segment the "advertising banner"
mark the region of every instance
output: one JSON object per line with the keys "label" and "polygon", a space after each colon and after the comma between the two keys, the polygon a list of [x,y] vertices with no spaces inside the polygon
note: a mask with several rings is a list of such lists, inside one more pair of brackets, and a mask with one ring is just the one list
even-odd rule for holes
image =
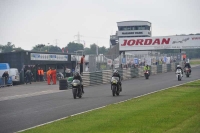
{"label": "advertising banner", "polygon": [[111,59],[107,59],[107,65],[111,66],[112,64],[112,60]]}
{"label": "advertising banner", "polygon": [[31,56],[30,59],[33,60],[49,61],[68,61],[68,55],[64,55],[50,54],[45,54],[35,53],[31,53],[30,56]]}
{"label": "advertising banner", "polygon": [[154,37],[143,37],[125,38],[119,38],[119,50],[122,51],[140,50],[148,50],[165,49],[191,49],[200,48],[200,35],[190,35],[186,36],[172,36]]}

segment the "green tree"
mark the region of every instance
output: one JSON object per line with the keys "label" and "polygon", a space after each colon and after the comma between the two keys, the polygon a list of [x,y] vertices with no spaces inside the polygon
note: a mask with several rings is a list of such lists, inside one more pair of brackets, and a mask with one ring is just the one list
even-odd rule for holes
{"label": "green tree", "polygon": [[0,48],[2,53],[15,51],[24,50],[20,47],[16,48],[15,45],[10,42],[9,42],[5,45],[0,45]]}
{"label": "green tree", "polygon": [[13,48],[15,48],[15,45],[10,42],[8,42],[7,45],[6,44],[3,48],[3,52],[9,52],[13,51]]}
{"label": "green tree", "polygon": [[50,45],[49,48],[47,46],[47,51],[52,52],[62,52],[61,48],[57,46]]}
{"label": "green tree", "polygon": [[68,47],[64,47],[68,49],[68,53],[74,53],[74,51],[81,50],[83,50],[83,44],[81,44],[73,42],[69,42],[67,46]]}
{"label": "green tree", "polygon": [[106,54],[108,50],[109,49],[105,49],[107,48],[103,46],[104,47],[99,47],[99,54]]}
{"label": "green tree", "polygon": [[[96,56],[97,52],[96,54],[97,49],[97,45],[96,44],[92,44],[91,43],[90,48],[85,48],[84,50],[85,54],[95,54]],[[103,46],[104,47],[98,47],[98,54],[106,54],[108,50],[109,49],[105,49],[107,48]]]}
{"label": "green tree", "polygon": [[45,51],[45,44],[38,44],[32,48],[32,51]]}

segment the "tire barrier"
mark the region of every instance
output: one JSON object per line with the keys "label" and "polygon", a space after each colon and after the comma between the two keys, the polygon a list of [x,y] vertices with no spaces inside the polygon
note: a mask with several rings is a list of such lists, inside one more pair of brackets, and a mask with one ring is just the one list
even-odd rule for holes
{"label": "tire barrier", "polygon": [[59,90],[64,90],[68,89],[68,83],[67,79],[60,79],[59,82]]}
{"label": "tire barrier", "polygon": [[[89,86],[103,84],[109,83],[112,75],[113,74],[113,70],[102,70],[104,71],[90,72],[84,72],[82,77],[83,81],[83,85],[85,86]],[[119,73],[123,79],[124,80],[130,79],[133,78],[142,77],[144,76],[143,67],[136,68],[132,67],[134,68],[129,68],[117,69]],[[150,66],[151,68],[150,74],[153,75],[155,75],[159,73],[164,73],[168,72],[175,71],[177,64],[182,64],[182,62],[178,63],[173,63],[169,64],[155,65]]]}

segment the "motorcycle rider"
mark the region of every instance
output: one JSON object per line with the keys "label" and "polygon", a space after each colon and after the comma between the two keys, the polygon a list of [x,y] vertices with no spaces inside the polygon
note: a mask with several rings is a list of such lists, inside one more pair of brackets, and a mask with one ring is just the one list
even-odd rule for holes
{"label": "motorcycle rider", "polygon": [[176,70],[177,72],[177,69],[181,69],[182,77],[183,75],[183,70],[180,65],[177,65]]}
{"label": "motorcycle rider", "polygon": [[[115,69],[111,78],[114,77],[118,77],[119,79],[119,83],[121,90],[119,91],[122,91],[122,88],[121,77],[118,71],[116,70]],[[111,86],[111,91],[112,89],[112,84]]]}
{"label": "motorcycle rider", "polygon": [[144,67],[144,72],[149,71],[149,77],[150,75],[150,68],[148,64],[145,66]]}
{"label": "motorcycle rider", "polygon": [[189,62],[186,62],[184,67],[184,71],[185,73],[185,68],[189,68],[191,74],[191,67]]}
{"label": "motorcycle rider", "polygon": [[73,80],[76,79],[80,81],[81,83],[82,93],[84,93],[82,82],[82,79],[79,73],[77,72],[75,72],[73,79]]}

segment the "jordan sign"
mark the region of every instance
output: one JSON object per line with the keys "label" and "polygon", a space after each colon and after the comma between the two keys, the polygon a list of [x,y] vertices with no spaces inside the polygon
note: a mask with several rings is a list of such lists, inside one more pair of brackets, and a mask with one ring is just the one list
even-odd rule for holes
{"label": "jordan sign", "polygon": [[148,50],[165,49],[191,49],[200,48],[200,35],[192,35],[188,36],[175,36],[157,37],[143,37],[125,38],[119,38],[119,49],[120,51],[143,50]]}

